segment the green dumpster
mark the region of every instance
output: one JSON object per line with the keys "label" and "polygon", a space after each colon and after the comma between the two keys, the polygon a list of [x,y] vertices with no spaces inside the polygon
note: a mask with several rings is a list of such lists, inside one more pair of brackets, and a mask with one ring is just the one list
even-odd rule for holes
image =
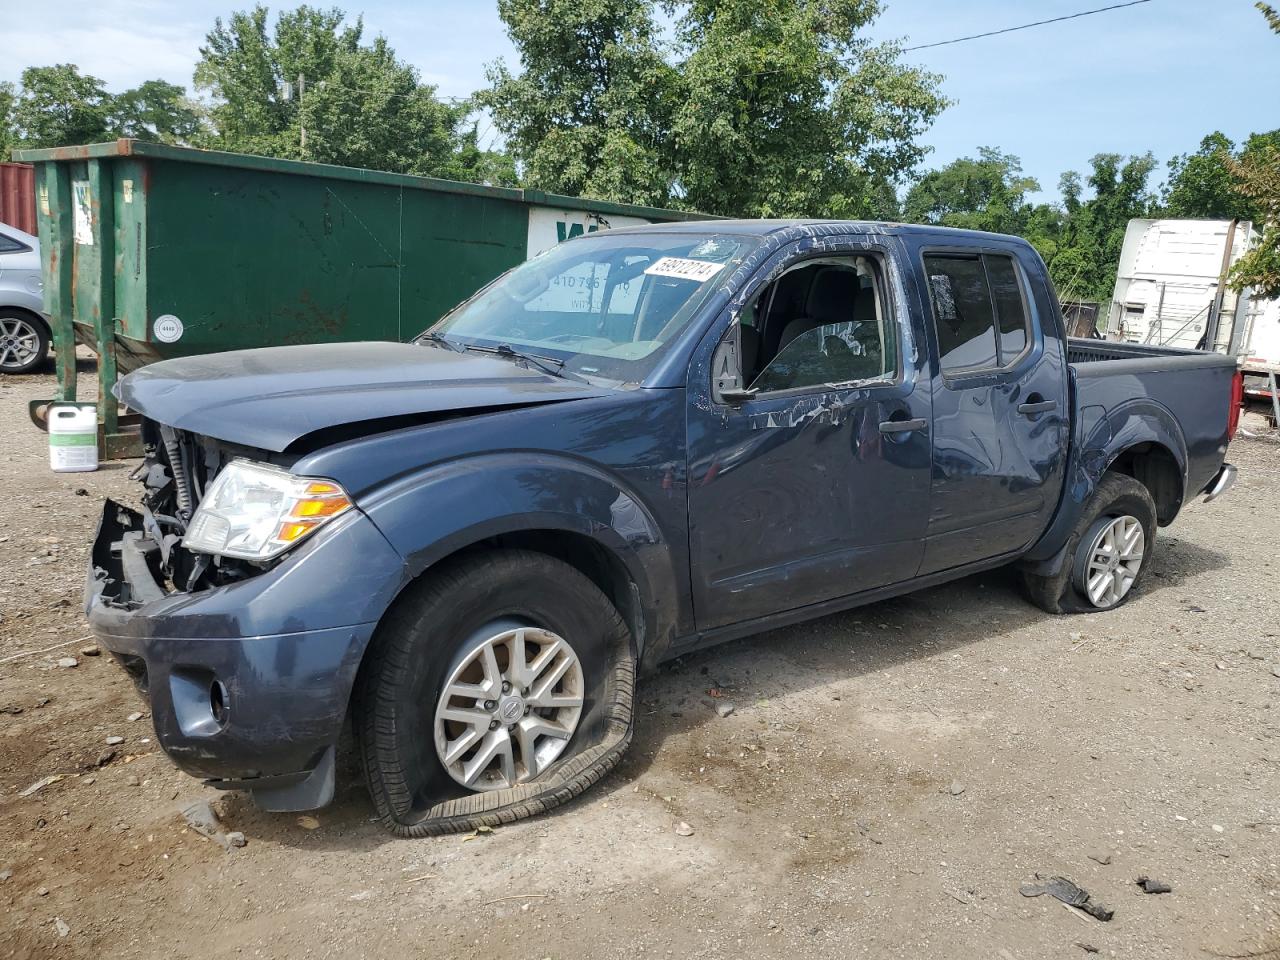
{"label": "green dumpster", "polygon": [[110,393],[117,376],[157,359],[235,349],[296,343],[409,339],[487,282],[526,258],[580,233],[619,226],[697,218],[691,214],[367,170],[121,140],[95,145],[14,152],[17,159],[35,165],[38,229],[43,256],[46,311],[50,316],[57,359],[58,396],[32,405],[32,418],[41,425],[48,402],[76,399],[75,341],[90,345],[98,354],[100,445],[106,457],[128,455],[137,442]]}

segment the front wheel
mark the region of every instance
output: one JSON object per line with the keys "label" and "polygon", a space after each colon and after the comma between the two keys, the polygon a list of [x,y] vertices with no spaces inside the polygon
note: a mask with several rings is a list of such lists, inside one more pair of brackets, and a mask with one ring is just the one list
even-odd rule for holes
{"label": "front wheel", "polygon": [[1088,613],[1114,609],[1128,600],[1148,567],[1154,546],[1157,524],[1155,504],[1148,489],[1134,478],[1121,474],[1109,473],[1103,477],[1078,519],[1067,545],[1067,559],[1061,572],[1051,578],[1024,572],[1023,579],[1029,598],[1038,606],[1050,613]]}
{"label": "front wheel", "polygon": [[400,836],[426,836],[496,825],[549,810],[585,790],[615,765],[630,741],[635,660],[629,631],[608,598],[577,569],[544,554],[515,550],[474,554],[428,576],[400,601],[380,626],[358,682],[355,719],[366,779],[380,822]]}

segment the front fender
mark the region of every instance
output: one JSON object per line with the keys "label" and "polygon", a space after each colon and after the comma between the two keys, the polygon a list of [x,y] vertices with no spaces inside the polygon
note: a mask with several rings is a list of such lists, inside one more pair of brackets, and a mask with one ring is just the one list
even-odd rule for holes
{"label": "front fender", "polygon": [[1188,454],[1184,435],[1176,419],[1168,409],[1150,398],[1135,398],[1123,402],[1108,410],[1101,406],[1087,406],[1080,409],[1062,500],[1049,529],[1023,558],[1032,572],[1041,576],[1055,576],[1065,559],[1065,549],[1076,521],[1104,475],[1121,455],[1138,445],[1152,442],[1168,450],[1177,464],[1185,498],[1188,466]]}
{"label": "front fender", "polygon": [[674,635],[678,617],[676,560],[651,510],[635,492],[599,467],[568,456],[525,452],[477,455],[440,463],[401,478],[371,494],[359,505],[405,560],[408,574],[413,578],[457,551],[489,538],[506,534],[540,531],[571,533],[589,538],[622,562],[637,592],[644,636],[636,638],[648,648],[639,651],[647,662],[660,655]]}

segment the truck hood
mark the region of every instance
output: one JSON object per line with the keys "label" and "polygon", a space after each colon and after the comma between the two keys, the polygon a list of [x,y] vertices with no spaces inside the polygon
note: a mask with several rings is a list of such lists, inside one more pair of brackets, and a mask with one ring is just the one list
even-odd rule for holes
{"label": "truck hood", "polygon": [[194,433],[280,453],[302,438],[317,431],[369,421],[517,407],[602,396],[610,392],[605,388],[555,377],[513,361],[482,353],[460,353],[432,346],[377,342],[263,348],[173,359],[145,366],[122,379],[114,390],[119,400],[150,419]]}

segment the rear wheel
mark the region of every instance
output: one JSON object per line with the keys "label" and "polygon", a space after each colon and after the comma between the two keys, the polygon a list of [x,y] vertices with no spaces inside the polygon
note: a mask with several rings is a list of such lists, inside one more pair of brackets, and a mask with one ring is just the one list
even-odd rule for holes
{"label": "rear wheel", "polygon": [[582,792],[614,766],[630,741],[635,662],[628,629],[604,594],[577,569],[548,556],[523,550],[474,554],[426,578],[387,615],[373,642],[357,688],[356,725],[366,779],[379,818],[385,827],[402,836],[425,836],[495,825],[549,810]]}
{"label": "rear wheel", "polygon": [[0,373],[11,374],[22,374],[30,372],[43,365],[49,353],[49,334],[44,324],[26,313],[0,308]]}
{"label": "rear wheel", "polygon": [[1149,564],[1157,528],[1155,504],[1148,489],[1133,477],[1109,472],[1104,476],[1077,522],[1067,545],[1067,559],[1058,575],[1046,577],[1024,572],[1023,577],[1029,599],[1049,613],[1087,613],[1113,609],[1129,599]]}

